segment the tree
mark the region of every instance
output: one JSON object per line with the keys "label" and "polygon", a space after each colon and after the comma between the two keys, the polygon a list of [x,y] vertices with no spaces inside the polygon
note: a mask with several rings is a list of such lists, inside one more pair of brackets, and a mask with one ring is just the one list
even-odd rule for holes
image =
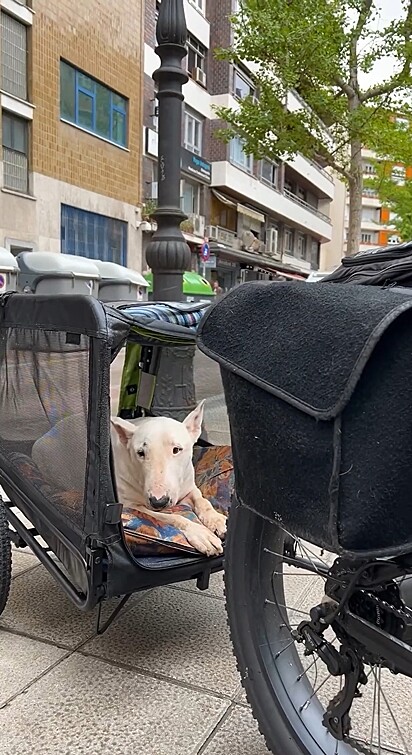
{"label": "tree", "polygon": [[[247,61],[254,67],[257,96],[243,98],[236,109],[217,107],[217,116],[228,124],[220,135],[228,141],[235,135],[243,137],[245,153],[276,160],[290,158],[299,153],[330,167],[347,182],[349,195],[349,225],[347,254],[355,253],[360,242],[363,172],[361,149],[365,145],[380,155],[396,159],[396,153],[412,153],[409,136],[389,114],[393,112],[411,116],[408,100],[412,87],[412,0],[403,0],[402,17],[378,29],[378,4],[371,0],[258,0],[239,0],[240,11],[233,19],[235,41],[232,49],[216,53],[238,64]],[[395,59],[395,70],[388,70],[388,77],[380,84],[361,88],[362,75],[370,72],[376,62],[389,55]],[[301,109],[293,111],[286,106],[289,91],[295,91],[302,99]]]}

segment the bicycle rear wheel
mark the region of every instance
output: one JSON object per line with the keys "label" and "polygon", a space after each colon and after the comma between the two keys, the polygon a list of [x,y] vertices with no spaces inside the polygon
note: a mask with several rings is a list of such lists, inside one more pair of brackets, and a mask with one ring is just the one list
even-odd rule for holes
{"label": "bicycle rear wheel", "polygon": [[[362,699],[355,700],[351,711],[352,725],[350,736],[344,741],[338,741],[322,723],[328,702],[342,689],[342,679],[329,676],[326,668],[315,655],[307,657],[302,646],[296,644],[293,629],[307,616],[310,609],[321,602],[324,595],[324,577],[286,565],[284,555],[285,542],[290,545],[290,537],[282,529],[234,502],[229,519],[225,571],[226,599],[231,636],[243,684],[254,715],[270,750],[275,755],[376,755],[412,755],[412,725],[409,721],[408,704],[412,694],[412,680],[402,676],[393,676],[379,664],[365,669],[368,679]],[[332,554],[322,554],[309,544],[295,541],[297,551],[311,566],[322,563],[327,568],[336,557]],[[334,634],[329,641],[340,644]],[[398,722],[401,706],[405,713]]]}

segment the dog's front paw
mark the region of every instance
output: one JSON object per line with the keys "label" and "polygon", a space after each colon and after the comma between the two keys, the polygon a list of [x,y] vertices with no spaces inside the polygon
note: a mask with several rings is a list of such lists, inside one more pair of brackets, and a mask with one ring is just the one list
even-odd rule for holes
{"label": "dog's front paw", "polygon": [[227,518],[222,514],[218,512],[213,509],[201,513],[199,517],[201,522],[212,532],[216,534],[219,538],[223,539],[225,537],[227,525]]}
{"label": "dog's front paw", "polygon": [[213,556],[223,554],[223,547],[220,539],[208,529],[204,525],[194,523],[185,530],[185,535],[190,545],[201,553],[207,556]]}

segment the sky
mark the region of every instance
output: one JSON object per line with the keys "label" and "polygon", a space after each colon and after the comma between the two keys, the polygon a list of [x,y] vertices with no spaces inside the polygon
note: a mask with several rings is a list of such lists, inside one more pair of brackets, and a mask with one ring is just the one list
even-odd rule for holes
{"label": "sky", "polygon": [[[369,74],[362,77],[361,82],[361,86],[369,86],[372,84],[378,83],[387,78],[392,73],[393,65],[393,59],[386,58],[379,61],[375,66],[373,71]],[[380,20],[383,26],[402,15],[402,0],[380,0],[379,4],[380,12]]]}

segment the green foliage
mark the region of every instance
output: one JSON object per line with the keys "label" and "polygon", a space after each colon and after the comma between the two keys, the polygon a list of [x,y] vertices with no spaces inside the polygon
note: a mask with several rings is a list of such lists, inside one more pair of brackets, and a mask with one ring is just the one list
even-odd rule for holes
{"label": "green foliage", "polygon": [[[320,159],[350,181],[357,180],[351,147],[364,144],[381,155],[400,160],[412,152],[407,136],[387,115],[391,112],[409,113],[409,102],[412,85],[412,0],[404,0],[402,17],[377,30],[378,3],[370,0],[241,0],[241,10],[233,20],[235,42],[232,49],[218,52],[220,56],[239,64],[244,60],[254,64],[258,99],[246,98],[240,101],[237,109],[217,108],[217,114],[228,126],[220,135],[228,141],[236,134],[244,138],[246,153],[278,159],[298,153],[313,159]],[[375,63],[389,54],[395,57],[395,68],[388,66],[388,78],[379,85],[362,89],[359,80],[360,74],[369,72]],[[307,105],[293,113],[285,107],[287,94],[291,90],[299,94]]]}

